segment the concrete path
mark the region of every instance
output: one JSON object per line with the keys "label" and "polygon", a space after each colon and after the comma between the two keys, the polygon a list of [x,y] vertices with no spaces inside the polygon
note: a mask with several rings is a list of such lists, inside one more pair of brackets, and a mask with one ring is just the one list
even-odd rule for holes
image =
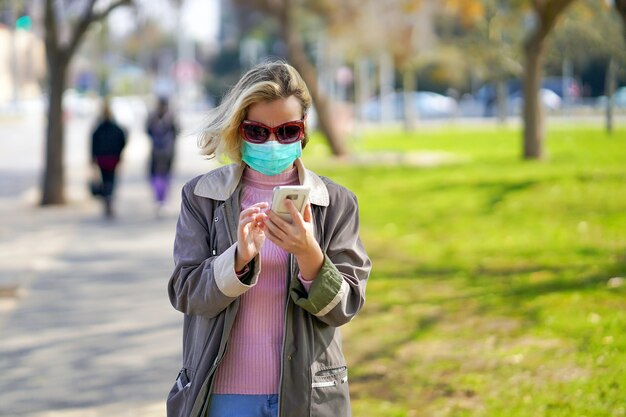
{"label": "concrete path", "polygon": [[[157,217],[145,176],[147,141],[138,130],[133,131],[124,160],[117,198],[117,217],[110,222],[102,218],[100,205],[86,194],[86,139],[92,121],[81,120],[71,123],[68,142],[75,147],[67,159],[70,205],[60,208],[40,208],[36,206],[36,191],[20,188],[19,184],[37,183],[38,168],[24,153],[31,147],[21,142],[9,161],[0,156],[0,165],[6,184],[13,184],[13,188],[4,187],[0,197],[0,287],[18,286],[18,297],[0,298],[0,417],[31,416],[35,417],[146,416],[165,416],[165,398],[180,368],[182,316],[171,307],[167,295],[167,282],[173,266],[171,253],[179,202],[180,188],[185,181],[215,165],[197,156],[194,138],[182,138],[178,145],[177,175],[172,192],[172,200],[164,215]],[[0,126],[0,136],[6,138],[9,131],[17,130],[20,140],[34,140],[25,131],[32,129],[32,120],[13,126]],[[194,128],[195,120],[185,120],[187,127]],[[14,159],[24,158],[24,165]],[[12,175],[22,183],[11,181]],[[4,141],[1,147],[9,149]]]}

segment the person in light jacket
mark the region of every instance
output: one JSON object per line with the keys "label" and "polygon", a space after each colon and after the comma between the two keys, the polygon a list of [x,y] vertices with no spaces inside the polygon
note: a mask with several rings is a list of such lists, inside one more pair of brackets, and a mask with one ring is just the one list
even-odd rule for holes
{"label": "person in light jacket", "polygon": [[[233,162],[191,180],[183,187],[181,210],[177,225],[174,247],[175,269],[169,281],[169,297],[173,307],[184,314],[182,366],[167,397],[167,417],[279,416],[284,417],[350,416],[348,369],[342,352],[340,326],[352,320],[363,306],[371,264],[359,237],[358,205],[355,195],[347,189],[304,168],[300,155],[308,140],[305,125],[311,100],[307,87],[298,72],[286,62],[265,62],[249,70],[228,93],[221,104],[211,112],[199,140],[202,154],[228,157]],[[287,199],[292,222],[281,219],[269,206],[274,186],[299,184],[310,188],[309,203],[301,215]]]}

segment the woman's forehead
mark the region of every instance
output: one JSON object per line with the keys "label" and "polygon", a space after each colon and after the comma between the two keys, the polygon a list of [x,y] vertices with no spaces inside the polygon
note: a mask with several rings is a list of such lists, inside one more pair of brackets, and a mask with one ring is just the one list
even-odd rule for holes
{"label": "woman's forehead", "polygon": [[249,106],[246,119],[259,122],[269,126],[273,126],[295,120],[299,120],[303,117],[302,110],[302,106],[299,100],[294,96],[289,97],[272,101],[255,103]]}

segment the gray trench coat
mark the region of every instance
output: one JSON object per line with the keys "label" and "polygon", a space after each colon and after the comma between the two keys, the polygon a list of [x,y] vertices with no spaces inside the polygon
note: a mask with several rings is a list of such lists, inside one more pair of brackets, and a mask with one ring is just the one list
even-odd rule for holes
{"label": "gray trench coat", "polygon": [[[350,416],[348,370],[341,348],[340,326],[350,321],[364,305],[365,289],[371,266],[359,237],[358,205],[354,193],[308,170],[297,160],[300,183],[309,186],[316,237],[325,255],[324,264],[308,293],[297,278],[297,262],[289,255],[289,275],[285,281],[288,291],[285,307],[285,319],[279,399],[279,417]],[[251,263],[250,273],[241,280],[236,277],[234,265],[239,208],[240,183],[244,166],[232,164],[219,168],[188,182],[182,190],[182,206],[177,226],[174,248],[175,269],[169,281],[169,295],[172,305],[184,314],[182,367],[167,398],[167,417],[205,417],[210,400],[213,378],[228,346],[228,339],[239,305],[239,296],[255,285],[262,265],[258,256]]]}

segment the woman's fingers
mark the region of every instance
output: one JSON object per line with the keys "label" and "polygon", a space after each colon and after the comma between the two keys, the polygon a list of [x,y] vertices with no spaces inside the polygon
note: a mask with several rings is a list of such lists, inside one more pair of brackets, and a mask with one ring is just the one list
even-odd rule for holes
{"label": "woman's fingers", "polygon": [[266,227],[266,229],[264,231],[265,234],[270,240],[271,241],[281,247],[279,244],[280,240],[272,231],[269,227]]}
{"label": "woman's fingers", "polygon": [[254,212],[244,217],[241,217],[239,221],[239,227],[242,228],[246,225],[252,222],[254,226],[262,226],[267,216],[265,213],[254,213]]}
{"label": "woman's fingers", "polygon": [[272,236],[282,241],[286,239],[288,235],[287,234],[284,230],[277,226],[271,218],[265,222],[265,228],[268,233]]}
{"label": "woman's fingers", "polygon": [[263,213],[253,214],[241,220],[239,226],[238,240],[242,242],[246,242],[250,243],[251,241],[260,242],[258,239],[264,237],[265,221],[267,216]]}
{"label": "woman's fingers", "polygon": [[268,208],[269,204],[266,202],[262,202],[254,204],[253,205],[241,211],[240,216],[240,220],[252,214],[259,213],[263,210]]}
{"label": "woman's fingers", "polygon": [[268,218],[266,222],[266,237],[276,245],[285,250],[298,256],[308,254],[317,249],[319,252],[319,246],[315,240],[312,222],[312,210],[310,204],[307,204],[302,214],[298,212],[292,202],[286,202],[285,205],[290,212],[291,216],[294,221],[290,223],[282,219],[275,213],[271,211],[267,212]]}
{"label": "woman's fingers", "polygon": [[254,216],[251,215],[240,219],[238,228],[241,232],[242,231],[248,230],[248,226],[254,221]]}
{"label": "woman's fingers", "polygon": [[293,223],[299,226],[304,227],[304,222],[302,217],[291,200],[286,199],[285,201],[285,205],[290,213]]}
{"label": "woman's fingers", "polygon": [[[274,233],[279,235],[289,235],[290,231],[291,224],[282,219],[282,218],[272,211],[269,211],[267,222],[269,228],[269,222],[275,230]],[[277,233],[280,232],[280,234]]]}
{"label": "woman's fingers", "polygon": [[258,227],[262,229],[265,227],[265,222],[268,216],[264,213],[260,213],[252,216],[252,221],[255,227]]}

